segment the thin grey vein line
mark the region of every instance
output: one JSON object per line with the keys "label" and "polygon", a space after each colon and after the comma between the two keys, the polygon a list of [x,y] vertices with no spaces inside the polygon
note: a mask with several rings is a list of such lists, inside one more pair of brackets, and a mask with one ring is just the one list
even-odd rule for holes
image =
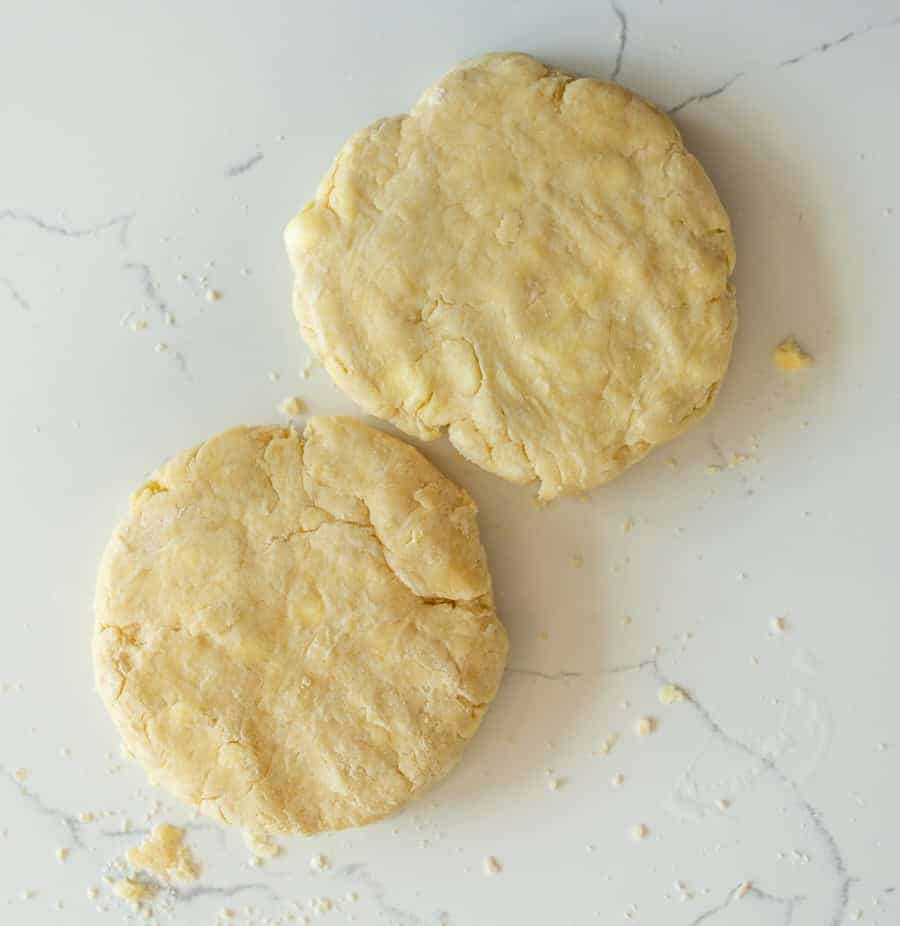
{"label": "thin grey vein line", "polygon": [[234,177],[245,173],[262,160],[264,156],[260,151],[245,160],[234,164],[226,169],[225,174],[226,177]]}
{"label": "thin grey vein line", "polygon": [[883,23],[867,25],[858,30],[848,32],[835,39],[823,42],[815,46],[810,50],[799,55],[778,62],[777,68],[788,67],[799,63],[810,57],[827,52],[851,41],[856,38],[861,37],[875,31],[887,29],[900,24],[900,15]]}
{"label": "thin grey vein line", "polygon": [[613,69],[610,75],[610,81],[615,82],[621,71],[625,50],[628,38],[628,25],[626,16],[624,12],[618,5],[615,0],[610,0],[610,5],[613,12],[619,23],[618,34],[618,47]]}
{"label": "thin grey vein line", "polygon": [[7,288],[13,301],[24,311],[31,311],[31,307],[28,302],[10,279],[6,278],[0,278],[0,283],[3,283]]}
{"label": "thin grey vein line", "polygon": [[712,90],[692,95],[667,110],[667,114],[671,115],[678,112],[686,107],[695,103],[706,101],[723,93],[733,85],[736,81],[745,76],[745,72],[738,72],[730,77],[727,81]]}
{"label": "thin grey vein line", "polygon": [[93,236],[112,227],[119,226],[119,241],[124,247],[127,243],[127,234],[130,223],[135,216],[134,212],[119,215],[92,225],[80,226],[67,225],[57,222],[48,221],[34,214],[17,210],[3,209],[0,213],[0,221],[11,221],[29,224],[45,232],[69,238],[79,238]]}

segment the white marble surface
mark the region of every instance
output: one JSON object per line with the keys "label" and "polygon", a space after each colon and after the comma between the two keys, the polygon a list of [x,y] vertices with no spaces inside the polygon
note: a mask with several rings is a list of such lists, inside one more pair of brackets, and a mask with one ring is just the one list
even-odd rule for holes
{"label": "white marble surface", "polygon": [[[336,902],[322,923],[468,926],[628,922],[670,926],[834,926],[848,922],[900,924],[900,732],[897,713],[898,509],[900,286],[900,5],[896,2],[508,2],[146,2],[7,3],[0,40],[0,267],[4,617],[0,651],[0,923],[116,923],[133,916],[101,877],[148,825],[145,819],[191,820],[129,764],[119,766],[117,738],[92,688],[89,647],[95,562],[131,488],[163,458],[233,423],[277,420],[277,401],[296,392],[317,412],[354,412],[321,371],[299,378],[306,356],[289,311],[289,271],[280,240],[282,225],[309,195],[344,137],[377,116],[405,110],[425,86],[461,58],[489,50],[519,48],[574,71],[616,79],[670,109],[721,191],[736,229],[741,323],[732,369],[715,410],[697,429],[588,499],[536,509],[528,493],[473,470],[439,442],[427,452],[477,497],[503,615],[512,636],[511,666],[495,708],[457,771],[424,801],[380,826],[286,844],[283,857],[252,869],[240,833],[197,820],[188,835],[205,867],[200,883],[157,902],[157,923],[210,924],[223,906],[237,908],[235,923],[279,918],[321,896]],[[816,355],[816,368],[789,378],[771,367],[770,349],[792,332]],[[687,688],[691,702],[662,707],[656,690],[667,679]],[[643,712],[659,717],[658,732],[638,740],[632,726]],[[322,851],[333,861],[328,873],[312,873],[307,860]],[[500,875],[482,874],[485,854],[503,861]],[[225,298],[205,301],[202,274]],[[611,733],[621,737],[606,757],[599,748]],[[773,636],[769,621],[781,614],[787,630]],[[633,824],[647,824],[646,840],[630,839]],[[63,865],[53,855],[59,845],[73,849]],[[548,767],[563,786],[548,790]],[[734,452],[751,458],[729,469]]]}

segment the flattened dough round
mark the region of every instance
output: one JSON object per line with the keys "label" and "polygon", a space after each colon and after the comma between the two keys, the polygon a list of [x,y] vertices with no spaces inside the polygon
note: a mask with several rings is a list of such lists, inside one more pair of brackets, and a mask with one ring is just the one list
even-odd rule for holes
{"label": "flattened dough round", "polygon": [[473,500],[408,444],[349,419],[311,419],[303,435],[278,427],[234,428],[169,462],[133,495],[130,514],[115,532],[104,555],[97,585],[94,663],[99,690],[126,744],[155,780],[212,816],[254,831],[315,832],[367,823],[389,814],[449,771],[476,730],[498,687],[507,654],[507,635],[496,615]]}
{"label": "flattened dough round", "polygon": [[302,333],[338,385],[367,411],[422,439],[435,439],[445,428],[457,449],[476,464],[514,482],[540,481],[543,498],[602,484],[645,455],[652,446],[677,435],[709,407],[727,367],[737,317],[729,276],[735,260],[729,220],[709,179],[665,114],[617,85],[566,76],[522,54],[495,54],[462,64],[426,91],[409,115],[377,121],[346,142],[314,198],[288,226],[284,237],[295,272],[294,307]]}

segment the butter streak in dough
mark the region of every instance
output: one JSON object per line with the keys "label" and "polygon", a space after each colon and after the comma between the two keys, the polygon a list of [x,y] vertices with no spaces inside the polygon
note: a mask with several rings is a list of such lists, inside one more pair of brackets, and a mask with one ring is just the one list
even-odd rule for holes
{"label": "butter streak in dough", "polygon": [[490,581],[472,499],[407,444],[349,419],[315,418],[302,435],[277,427],[235,428],[172,460],[132,496],[131,513],[113,535],[102,560],[96,595],[95,669],[98,688],[126,744],[155,780],[215,818],[255,831],[314,832],[360,824],[386,816],[449,771],[476,730],[500,683],[507,652],[507,636],[494,611]]}
{"label": "butter streak in dough", "polygon": [[483,468],[515,482],[540,481],[544,498],[605,483],[661,442],[673,438],[709,407],[727,367],[736,321],[735,299],[728,281],[735,260],[730,224],[713,186],[667,116],[619,86],[560,74],[524,54],[495,54],[464,63],[427,90],[409,115],[378,121],[347,141],[311,203],[289,224],[284,237],[295,272],[294,309],[304,337],[338,385],[366,410],[423,439],[434,439],[445,429],[458,451]]}

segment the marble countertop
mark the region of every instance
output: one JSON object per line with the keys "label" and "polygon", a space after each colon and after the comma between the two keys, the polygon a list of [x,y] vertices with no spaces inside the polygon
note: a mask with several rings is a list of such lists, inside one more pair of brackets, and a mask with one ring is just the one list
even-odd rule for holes
{"label": "marble countertop", "polygon": [[[183,823],[204,872],[195,885],[159,895],[150,923],[215,924],[222,908],[234,909],[233,923],[301,922],[457,926],[639,922],[651,926],[826,926],[900,923],[900,722],[895,702],[900,598],[898,507],[900,288],[900,4],[893,2],[740,3],[717,0],[401,3],[55,2],[8,8],[0,40],[0,308],[4,325],[2,450],[4,616],[0,660],[0,922],[17,925],[146,922],[112,894],[103,874],[157,821]],[[281,227],[310,194],[345,136],[379,116],[405,111],[423,88],[460,59],[497,48],[525,50],[568,70],[617,80],[669,110],[718,186],[736,227],[740,324],[732,368],[715,409],[698,427],[600,491],[539,510],[527,492],[474,470],[439,441],[426,452],[474,494],[512,648],[509,670],[496,705],[457,771],[419,803],[385,823],[320,838],[283,840],[283,855],[252,867],[241,833],[193,817],[119,756],[117,737],[91,685],[91,603],[97,559],[132,487],[164,458],[231,424],[277,421],[279,400],[299,394],[314,413],[355,412],[319,368],[301,377],[308,356],[292,321]],[[772,346],[794,333],[817,359],[813,369],[789,376],[772,367]],[[671,681],[690,694],[684,703],[660,704],[658,690]],[[636,737],[633,725],[645,713],[659,719],[653,735]],[[485,876],[486,855],[501,861],[501,873]],[[331,861],[326,872],[309,867],[318,852]]]}

